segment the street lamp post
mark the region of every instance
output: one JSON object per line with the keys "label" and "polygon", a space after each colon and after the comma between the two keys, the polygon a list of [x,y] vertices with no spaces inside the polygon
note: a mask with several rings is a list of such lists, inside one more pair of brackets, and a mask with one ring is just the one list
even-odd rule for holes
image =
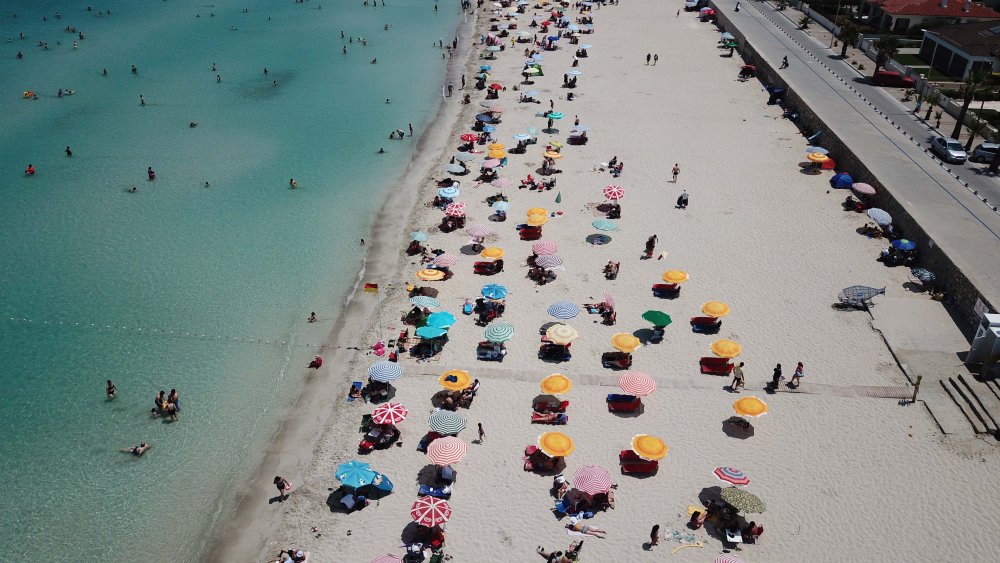
{"label": "street lamp post", "polygon": [[[836,14],[834,24],[834,26],[840,28],[838,23],[839,19],[839,14],[841,6],[840,0],[838,0]],[[833,48],[833,44],[836,38],[836,33],[833,33],[833,30],[831,30],[831,40],[829,48],[831,49]]]}

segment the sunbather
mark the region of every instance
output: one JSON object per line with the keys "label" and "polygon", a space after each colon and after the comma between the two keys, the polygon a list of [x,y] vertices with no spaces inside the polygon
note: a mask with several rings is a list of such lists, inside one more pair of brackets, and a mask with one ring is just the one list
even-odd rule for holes
{"label": "sunbather", "polygon": [[594,526],[586,525],[579,522],[577,518],[571,517],[565,527],[568,529],[587,535],[589,535],[603,539],[607,536],[605,531]]}

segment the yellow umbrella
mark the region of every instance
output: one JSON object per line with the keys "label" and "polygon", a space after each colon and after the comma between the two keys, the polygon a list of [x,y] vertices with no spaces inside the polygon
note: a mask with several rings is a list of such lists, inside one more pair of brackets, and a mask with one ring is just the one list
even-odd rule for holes
{"label": "yellow umbrella", "polygon": [[663,459],[669,450],[666,444],[659,438],[645,434],[641,434],[633,437],[631,441],[631,448],[641,458],[651,461]]}
{"label": "yellow umbrella", "polygon": [[506,146],[505,144],[501,143],[491,143],[486,147],[490,150],[504,150]]}
{"label": "yellow umbrella", "polygon": [[540,388],[543,393],[552,394],[554,395],[568,392],[572,387],[572,382],[566,375],[555,373],[543,379],[540,383]]}
{"label": "yellow umbrella", "polygon": [[545,215],[533,214],[528,216],[527,223],[530,226],[540,226],[546,224],[549,216]]}
{"label": "yellow umbrella", "polygon": [[626,353],[631,353],[640,347],[641,343],[639,339],[631,334],[625,333],[615,333],[611,339],[611,345],[620,351]]}
{"label": "yellow umbrella", "polygon": [[544,157],[554,159],[560,159],[564,156],[561,153],[552,151],[546,151],[543,155]]}
{"label": "yellow umbrella", "polygon": [[726,303],[715,301],[704,302],[701,309],[703,313],[709,316],[719,318],[726,316],[730,313],[730,308]]}
{"label": "yellow umbrella", "polygon": [[548,145],[556,147],[561,148],[564,146],[562,142],[553,140],[548,143]]}
{"label": "yellow umbrella", "polygon": [[822,153],[810,153],[807,157],[808,160],[815,163],[823,163],[829,160],[828,156]]}
{"label": "yellow umbrella", "polygon": [[488,153],[489,158],[501,159],[506,158],[507,154],[505,150],[490,150]]}
{"label": "yellow umbrella", "polygon": [[416,273],[416,277],[423,281],[439,281],[445,278],[446,273],[440,270],[432,269],[422,269]]}
{"label": "yellow umbrella", "polygon": [[768,405],[755,396],[751,396],[741,398],[734,402],[733,408],[737,415],[751,417],[757,417],[768,413]]}
{"label": "yellow umbrella", "polygon": [[504,255],[504,249],[497,247],[488,247],[481,252],[481,256],[485,258],[496,259],[502,258]]}
{"label": "yellow umbrella", "polygon": [[537,208],[531,208],[525,213],[529,216],[538,214],[543,215],[548,215],[548,213],[547,209],[543,208],[535,207]]}
{"label": "yellow umbrella", "polygon": [[[469,373],[463,370],[454,369],[446,372],[440,376],[439,381],[442,386],[446,389],[454,391],[459,391],[465,389],[470,386],[472,379]],[[454,378],[454,381],[449,380]]]}
{"label": "yellow umbrella", "polygon": [[568,344],[580,336],[578,332],[570,326],[562,324],[553,324],[546,332],[547,337],[552,343],[563,345]]}
{"label": "yellow umbrella", "polygon": [[721,339],[711,343],[711,350],[718,356],[724,358],[734,358],[740,355],[742,351],[741,345],[731,340],[725,339]]}
{"label": "yellow umbrella", "polygon": [[689,280],[689,275],[685,271],[679,270],[668,270],[662,274],[662,278],[664,282],[675,284],[682,283]]}
{"label": "yellow umbrella", "polygon": [[552,457],[564,457],[574,452],[575,446],[572,439],[561,432],[546,432],[539,436],[538,441],[538,447],[546,454]]}

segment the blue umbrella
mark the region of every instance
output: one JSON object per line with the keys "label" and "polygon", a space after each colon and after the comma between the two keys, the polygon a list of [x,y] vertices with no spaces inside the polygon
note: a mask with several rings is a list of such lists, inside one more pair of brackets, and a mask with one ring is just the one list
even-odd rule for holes
{"label": "blue umbrella", "polygon": [[497,284],[488,284],[482,288],[482,296],[492,299],[503,299],[508,295],[508,291],[505,286]]}
{"label": "blue umbrella", "polygon": [[376,473],[376,476],[373,484],[376,490],[386,493],[392,493],[394,486],[388,477],[383,474]]}
{"label": "blue umbrella", "polygon": [[604,219],[599,219],[592,222],[592,226],[598,230],[607,231],[613,231],[617,229],[616,223],[610,220]]}
{"label": "blue umbrella", "polygon": [[358,488],[370,484],[374,481],[377,474],[370,468],[369,463],[352,460],[338,466],[335,475],[342,485],[353,488]]}
{"label": "blue umbrella", "polygon": [[806,154],[818,153],[826,155],[830,152],[826,149],[821,147],[815,146],[807,146],[805,150]]}
{"label": "blue umbrella", "polygon": [[592,48],[592,45],[590,44],[583,44],[579,45],[579,48],[583,50],[587,50]]}
{"label": "blue umbrella", "polygon": [[495,132],[496,131],[496,127],[492,125],[487,125],[483,127],[483,131],[489,133]]}
{"label": "blue umbrella", "polygon": [[839,173],[832,176],[830,182],[832,187],[836,189],[850,189],[854,182],[850,175],[846,173]]}
{"label": "blue umbrella", "polygon": [[911,274],[922,282],[925,283],[929,283],[934,281],[936,277],[932,272],[923,268],[911,268]]}
{"label": "blue umbrella", "polygon": [[428,326],[417,328],[416,335],[422,338],[437,338],[443,336],[448,332],[446,330],[438,327]]}
{"label": "blue umbrella", "polygon": [[477,114],[475,117],[476,121],[487,123],[488,123],[492,122],[493,118],[492,116],[484,114]]}
{"label": "blue umbrella", "polygon": [[460,190],[452,185],[448,187],[438,189],[438,195],[443,198],[452,199],[460,195]]}
{"label": "blue umbrella", "polygon": [[429,315],[425,325],[443,329],[446,329],[452,326],[456,321],[455,316],[449,312],[441,311]]}
{"label": "blue umbrella", "polygon": [[582,71],[577,69],[572,69],[566,72],[567,75],[575,76],[578,76],[582,75]]}
{"label": "blue umbrella", "polygon": [[735,39],[735,36],[728,32],[723,32],[720,36],[724,39]]}
{"label": "blue umbrella", "polygon": [[559,40],[559,36],[555,35],[548,36],[547,40],[554,42]]}
{"label": "blue umbrella", "polygon": [[399,379],[403,374],[403,369],[401,365],[395,362],[385,361],[380,361],[371,365],[368,370],[368,376],[374,380],[386,383]]}
{"label": "blue umbrella", "polygon": [[418,242],[427,242],[429,235],[422,231],[415,231],[411,233],[411,239]]}
{"label": "blue umbrella", "polygon": [[519,133],[512,136],[515,140],[522,141],[530,140],[532,138],[530,134],[524,133]]}
{"label": "blue umbrella", "polygon": [[536,90],[532,90],[525,92],[525,95],[529,97],[533,97],[537,96],[541,93],[540,92]]}
{"label": "blue umbrella", "polygon": [[416,306],[421,307],[425,307],[429,309],[439,308],[440,304],[438,300],[428,296],[418,295],[409,299],[410,303]]}
{"label": "blue umbrella", "polygon": [[913,250],[917,248],[917,244],[911,240],[905,239],[892,240],[891,245],[895,248],[902,251],[908,251]]}
{"label": "blue umbrella", "polygon": [[504,213],[508,211],[510,206],[509,202],[505,201],[496,201],[492,206],[492,210],[499,212]]}
{"label": "blue umbrella", "polygon": [[491,66],[489,65],[482,65],[478,68],[483,71],[487,71],[491,70]]}
{"label": "blue umbrella", "polygon": [[548,308],[549,315],[559,319],[568,319],[576,317],[579,314],[580,310],[579,306],[574,303],[566,301],[561,301],[553,304]]}
{"label": "blue umbrella", "polygon": [[535,60],[536,61],[542,61],[544,60],[544,56],[540,54],[534,54],[531,58]]}

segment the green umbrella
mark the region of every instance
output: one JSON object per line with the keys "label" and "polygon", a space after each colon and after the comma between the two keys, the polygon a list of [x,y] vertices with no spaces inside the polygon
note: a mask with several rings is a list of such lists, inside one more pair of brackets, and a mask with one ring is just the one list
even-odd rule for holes
{"label": "green umbrella", "polygon": [[514,335],[515,330],[513,325],[505,322],[497,322],[489,325],[484,331],[484,336],[489,342],[500,343],[510,340]]}
{"label": "green umbrella", "polygon": [[672,320],[670,316],[662,311],[654,310],[649,310],[642,314],[642,318],[648,321],[658,327],[665,327],[671,324]]}
{"label": "green umbrella", "polygon": [[761,513],[765,512],[765,505],[763,501],[755,495],[745,490],[735,487],[728,487],[722,491],[720,498],[741,512],[750,513]]}

